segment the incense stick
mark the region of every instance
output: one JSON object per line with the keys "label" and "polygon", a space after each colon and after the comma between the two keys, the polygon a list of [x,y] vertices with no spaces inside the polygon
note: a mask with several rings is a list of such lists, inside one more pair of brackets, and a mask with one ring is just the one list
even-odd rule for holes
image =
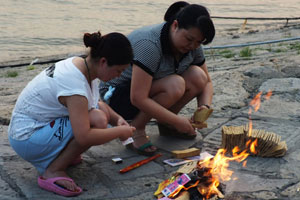
{"label": "incense stick", "polygon": [[143,165],[161,156],[162,156],[162,154],[158,154],[156,155],[155,155],[151,157],[145,159],[137,162],[120,170],[120,173],[124,173],[136,168],[141,166],[142,165]]}

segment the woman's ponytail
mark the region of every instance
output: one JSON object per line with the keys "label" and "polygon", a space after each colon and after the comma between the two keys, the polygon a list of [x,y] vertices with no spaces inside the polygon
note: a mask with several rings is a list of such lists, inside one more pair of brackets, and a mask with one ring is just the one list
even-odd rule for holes
{"label": "woman's ponytail", "polygon": [[100,32],[96,32],[91,34],[89,33],[85,33],[83,37],[83,41],[85,46],[90,48],[90,52],[91,58],[95,60],[99,60],[100,58],[105,57],[107,60],[109,66],[113,65],[117,65],[128,64],[132,61],[133,57],[133,51],[130,43],[126,36],[120,33],[115,32],[107,34],[102,36]]}

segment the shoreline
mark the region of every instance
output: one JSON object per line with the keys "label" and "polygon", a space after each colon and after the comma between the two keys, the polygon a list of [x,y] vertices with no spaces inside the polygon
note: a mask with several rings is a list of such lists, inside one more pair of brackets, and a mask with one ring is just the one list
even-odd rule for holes
{"label": "shoreline", "polygon": [[[243,23],[241,23],[239,28],[235,28],[227,30],[221,35],[217,35],[211,44],[205,46],[207,52],[211,46],[213,50],[217,46],[223,46],[244,44],[257,42],[257,43],[266,41],[271,40],[275,40],[286,39],[287,37],[291,38],[299,36],[299,32],[294,30],[300,29],[300,22],[298,25],[297,23],[293,25],[276,27],[271,28],[267,28],[263,30],[253,29],[252,25],[250,25],[243,27]],[[68,52],[60,54],[56,54],[41,56],[36,56],[20,58],[10,59],[0,61],[0,68],[11,67],[25,66],[30,64],[33,60],[38,58],[39,60],[36,64],[44,64],[56,62],[60,60],[64,59],[68,57],[81,55],[85,54],[85,51],[78,51],[76,52]],[[287,35],[283,35],[279,32],[286,32]],[[258,35],[257,38],[250,37],[253,35]],[[229,49],[235,47],[228,47]],[[228,44],[228,42],[229,41],[232,43]],[[269,37],[264,36],[268,35]]]}

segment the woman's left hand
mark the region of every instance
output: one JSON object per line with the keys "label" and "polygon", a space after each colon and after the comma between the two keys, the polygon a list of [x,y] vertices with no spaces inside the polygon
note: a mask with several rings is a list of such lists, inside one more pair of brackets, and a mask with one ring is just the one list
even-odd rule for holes
{"label": "woman's left hand", "polygon": [[[196,111],[200,111],[204,109],[208,109],[209,108],[205,105],[200,105],[202,106],[198,107]],[[190,121],[191,123],[195,123],[194,115],[192,115]]]}
{"label": "woman's left hand", "polygon": [[117,124],[117,126],[129,126],[129,125],[125,119],[124,121],[124,118],[120,116],[118,119]]}

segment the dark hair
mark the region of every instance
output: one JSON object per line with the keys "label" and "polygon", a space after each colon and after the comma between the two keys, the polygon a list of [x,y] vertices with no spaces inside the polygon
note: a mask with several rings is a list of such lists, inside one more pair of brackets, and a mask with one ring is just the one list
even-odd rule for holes
{"label": "dark hair", "polygon": [[184,1],[179,1],[174,3],[168,8],[168,9],[165,14],[164,16],[164,20],[167,21],[173,21],[172,19],[175,17],[178,12],[186,6],[190,4]]}
{"label": "dark hair", "polygon": [[115,32],[107,34],[103,36],[102,37],[100,32],[96,32],[91,34],[89,33],[85,33],[83,37],[83,40],[86,47],[90,47],[90,54],[92,58],[93,59],[98,60],[103,57],[106,58],[109,66],[115,65],[119,65],[128,64],[132,61],[133,57],[133,51],[130,43],[126,36],[120,33]]}
{"label": "dark hair", "polygon": [[180,1],[173,3],[168,9],[165,14],[164,19],[166,21],[171,25],[175,19],[176,20],[178,21],[178,27],[181,28],[188,29],[194,27],[196,27],[201,31],[205,38],[205,40],[202,44],[207,44],[211,42],[213,39],[215,35],[215,30],[213,22],[210,17],[210,15],[207,9],[203,6],[196,4],[190,4],[184,1]]}

